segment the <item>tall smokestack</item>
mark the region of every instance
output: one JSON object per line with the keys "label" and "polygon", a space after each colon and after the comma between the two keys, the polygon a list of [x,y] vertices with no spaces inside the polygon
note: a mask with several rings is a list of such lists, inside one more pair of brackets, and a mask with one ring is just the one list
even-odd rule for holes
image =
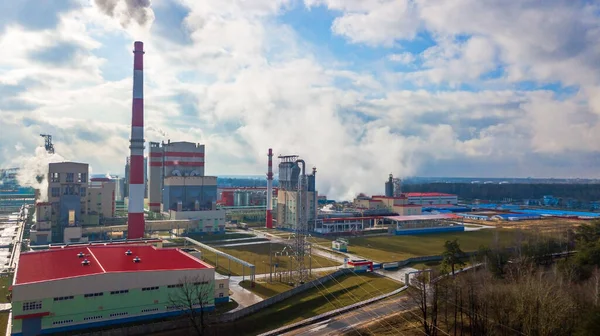
{"label": "tall smokestack", "polygon": [[143,135],[144,123],[143,82],[143,43],[137,40],[134,44],[134,63],[133,86],[132,117],[130,147],[129,201],[128,208],[128,239],[132,239],[143,238],[145,229],[144,212],[144,193],[145,189],[144,172],[144,139]]}
{"label": "tall smokestack", "polygon": [[267,184],[267,188],[266,221],[266,228],[271,229],[273,228],[272,209],[272,193],[273,195],[272,184],[273,177],[272,168],[272,158],[273,154],[271,148],[269,148],[268,153],[268,163]]}

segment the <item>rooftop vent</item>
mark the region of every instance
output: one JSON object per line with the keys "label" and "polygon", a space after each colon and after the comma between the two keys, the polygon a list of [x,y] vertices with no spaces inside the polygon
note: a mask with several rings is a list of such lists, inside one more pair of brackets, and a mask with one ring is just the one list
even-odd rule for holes
{"label": "rooftop vent", "polygon": [[142,261],[141,260],[137,255],[133,260],[134,263],[138,263]]}
{"label": "rooftop vent", "polygon": [[86,259],[85,259],[80,263],[84,266],[87,266],[91,263]]}
{"label": "rooftop vent", "polygon": [[132,255],[132,251],[130,250],[128,250],[124,253],[127,255]]}
{"label": "rooftop vent", "polygon": [[79,257],[77,258],[83,258],[84,257],[84,253],[83,252],[79,252],[77,256]]}

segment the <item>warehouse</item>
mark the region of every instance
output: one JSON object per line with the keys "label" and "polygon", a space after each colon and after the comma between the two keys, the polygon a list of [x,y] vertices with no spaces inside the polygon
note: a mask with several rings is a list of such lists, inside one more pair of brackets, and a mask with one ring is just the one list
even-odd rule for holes
{"label": "warehouse", "polygon": [[464,231],[464,225],[459,221],[463,221],[461,217],[453,214],[439,214],[437,215],[400,216],[393,216],[385,217],[386,220],[391,221],[392,224],[389,228],[391,232],[397,235],[410,235],[432,233],[449,232]]}
{"label": "warehouse", "polygon": [[72,246],[21,254],[13,285],[11,289],[13,314],[12,335],[34,335],[69,331],[164,317],[180,314],[185,301],[180,299],[183,289],[194,286],[196,291],[201,292],[204,303],[195,305],[196,309],[213,310],[215,302],[228,300],[228,279],[215,279],[215,271],[213,267],[178,249],[161,249],[150,245],[120,244],[116,245],[90,245]]}

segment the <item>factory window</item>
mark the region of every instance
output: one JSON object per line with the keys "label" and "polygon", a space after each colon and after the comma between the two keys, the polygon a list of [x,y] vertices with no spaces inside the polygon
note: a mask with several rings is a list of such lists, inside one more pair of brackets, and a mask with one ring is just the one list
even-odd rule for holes
{"label": "factory window", "polygon": [[86,298],[93,297],[103,296],[103,292],[98,292],[100,293],[92,293],[84,294],[85,299]]}
{"label": "factory window", "polygon": [[129,292],[129,290],[120,290],[118,291],[111,291],[110,294],[113,295],[124,294]]}
{"label": "factory window", "polygon": [[86,183],[87,181],[87,173],[78,173],[78,178],[77,182],[82,183]]}
{"label": "factory window", "polygon": [[223,289],[224,288],[224,284],[222,283],[220,283],[219,286],[220,289]]}
{"label": "factory window", "polygon": [[142,288],[142,291],[150,291],[157,290],[160,288],[157,286],[153,287],[150,287]]}
{"label": "factory window", "polygon": [[83,319],[84,321],[95,320],[101,319],[104,318],[100,315],[96,316],[84,317]]}
{"label": "factory window", "polygon": [[148,309],[142,309],[141,312],[144,313],[150,312],[159,311],[159,308],[150,308]]}
{"label": "factory window", "polygon": [[54,183],[56,183],[60,182],[60,173],[50,173],[50,181]]}
{"label": "factory window", "polygon": [[114,313],[110,314],[110,317],[113,317],[124,316],[128,315],[128,312],[123,312],[119,313]]}
{"label": "factory window", "polygon": [[179,288],[183,287],[183,284],[176,284],[172,285],[168,285],[168,288]]}
{"label": "factory window", "polygon": [[70,320],[65,320],[55,321],[54,320],[53,325],[59,325],[64,324],[73,323],[73,319],[68,319]]}
{"label": "factory window", "polygon": [[196,282],[192,284],[194,285],[204,285],[209,283],[208,281],[204,281],[202,282]]}
{"label": "factory window", "polygon": [[80,187],[80,196],[86,196],[86,188],[84,187]]}
{"label": "factory window", "polygon": [[56,297],[55,296],[54,301],[59,301],[70,300],[74,299],[74,296],[65,296],[61,297]]}
{"label": "factory window", "polygon": [[23,305],[23,311],[37,310],[42,309],[42,301],[31,301],[29,302],[24,302]]}
{"label": "factory window", "polygon": [[223,293],[219,293],[219,298],[223,298],[224,296],[224,294]]}
{"label": "factory window", "polygon": [[60,188],[58,187],[52,187],[51,190],[51,197],[60,197]]}
{"label": "factory window", "polygon": [[71,182],[70,183],[74,182],[74,173],[66,173],[66,181],[67,183]]}

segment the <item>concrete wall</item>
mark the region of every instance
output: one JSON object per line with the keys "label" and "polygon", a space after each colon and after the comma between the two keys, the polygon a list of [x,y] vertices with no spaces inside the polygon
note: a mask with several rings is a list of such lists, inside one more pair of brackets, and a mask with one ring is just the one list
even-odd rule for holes
{"label": "concrete wall", "polygon": [[107,182],[93,182],[89,185],[87,190],[88,194],[87,211],[89,213],[96,213],[104,217],[115,217],[116,187],[116,183],[112,181]]}
{"label": "concrete wall", "polygon": [[182,220],[189,219],[194,221],[188,228],[189,232],[194,233],[200,233],[209,232],[213,233],[217,232],[221,233],[225,233],[225,217],[226,213],[225,210],[192,211],[184,211],[180,212],[170,210],[170,218],[176,220]]}

